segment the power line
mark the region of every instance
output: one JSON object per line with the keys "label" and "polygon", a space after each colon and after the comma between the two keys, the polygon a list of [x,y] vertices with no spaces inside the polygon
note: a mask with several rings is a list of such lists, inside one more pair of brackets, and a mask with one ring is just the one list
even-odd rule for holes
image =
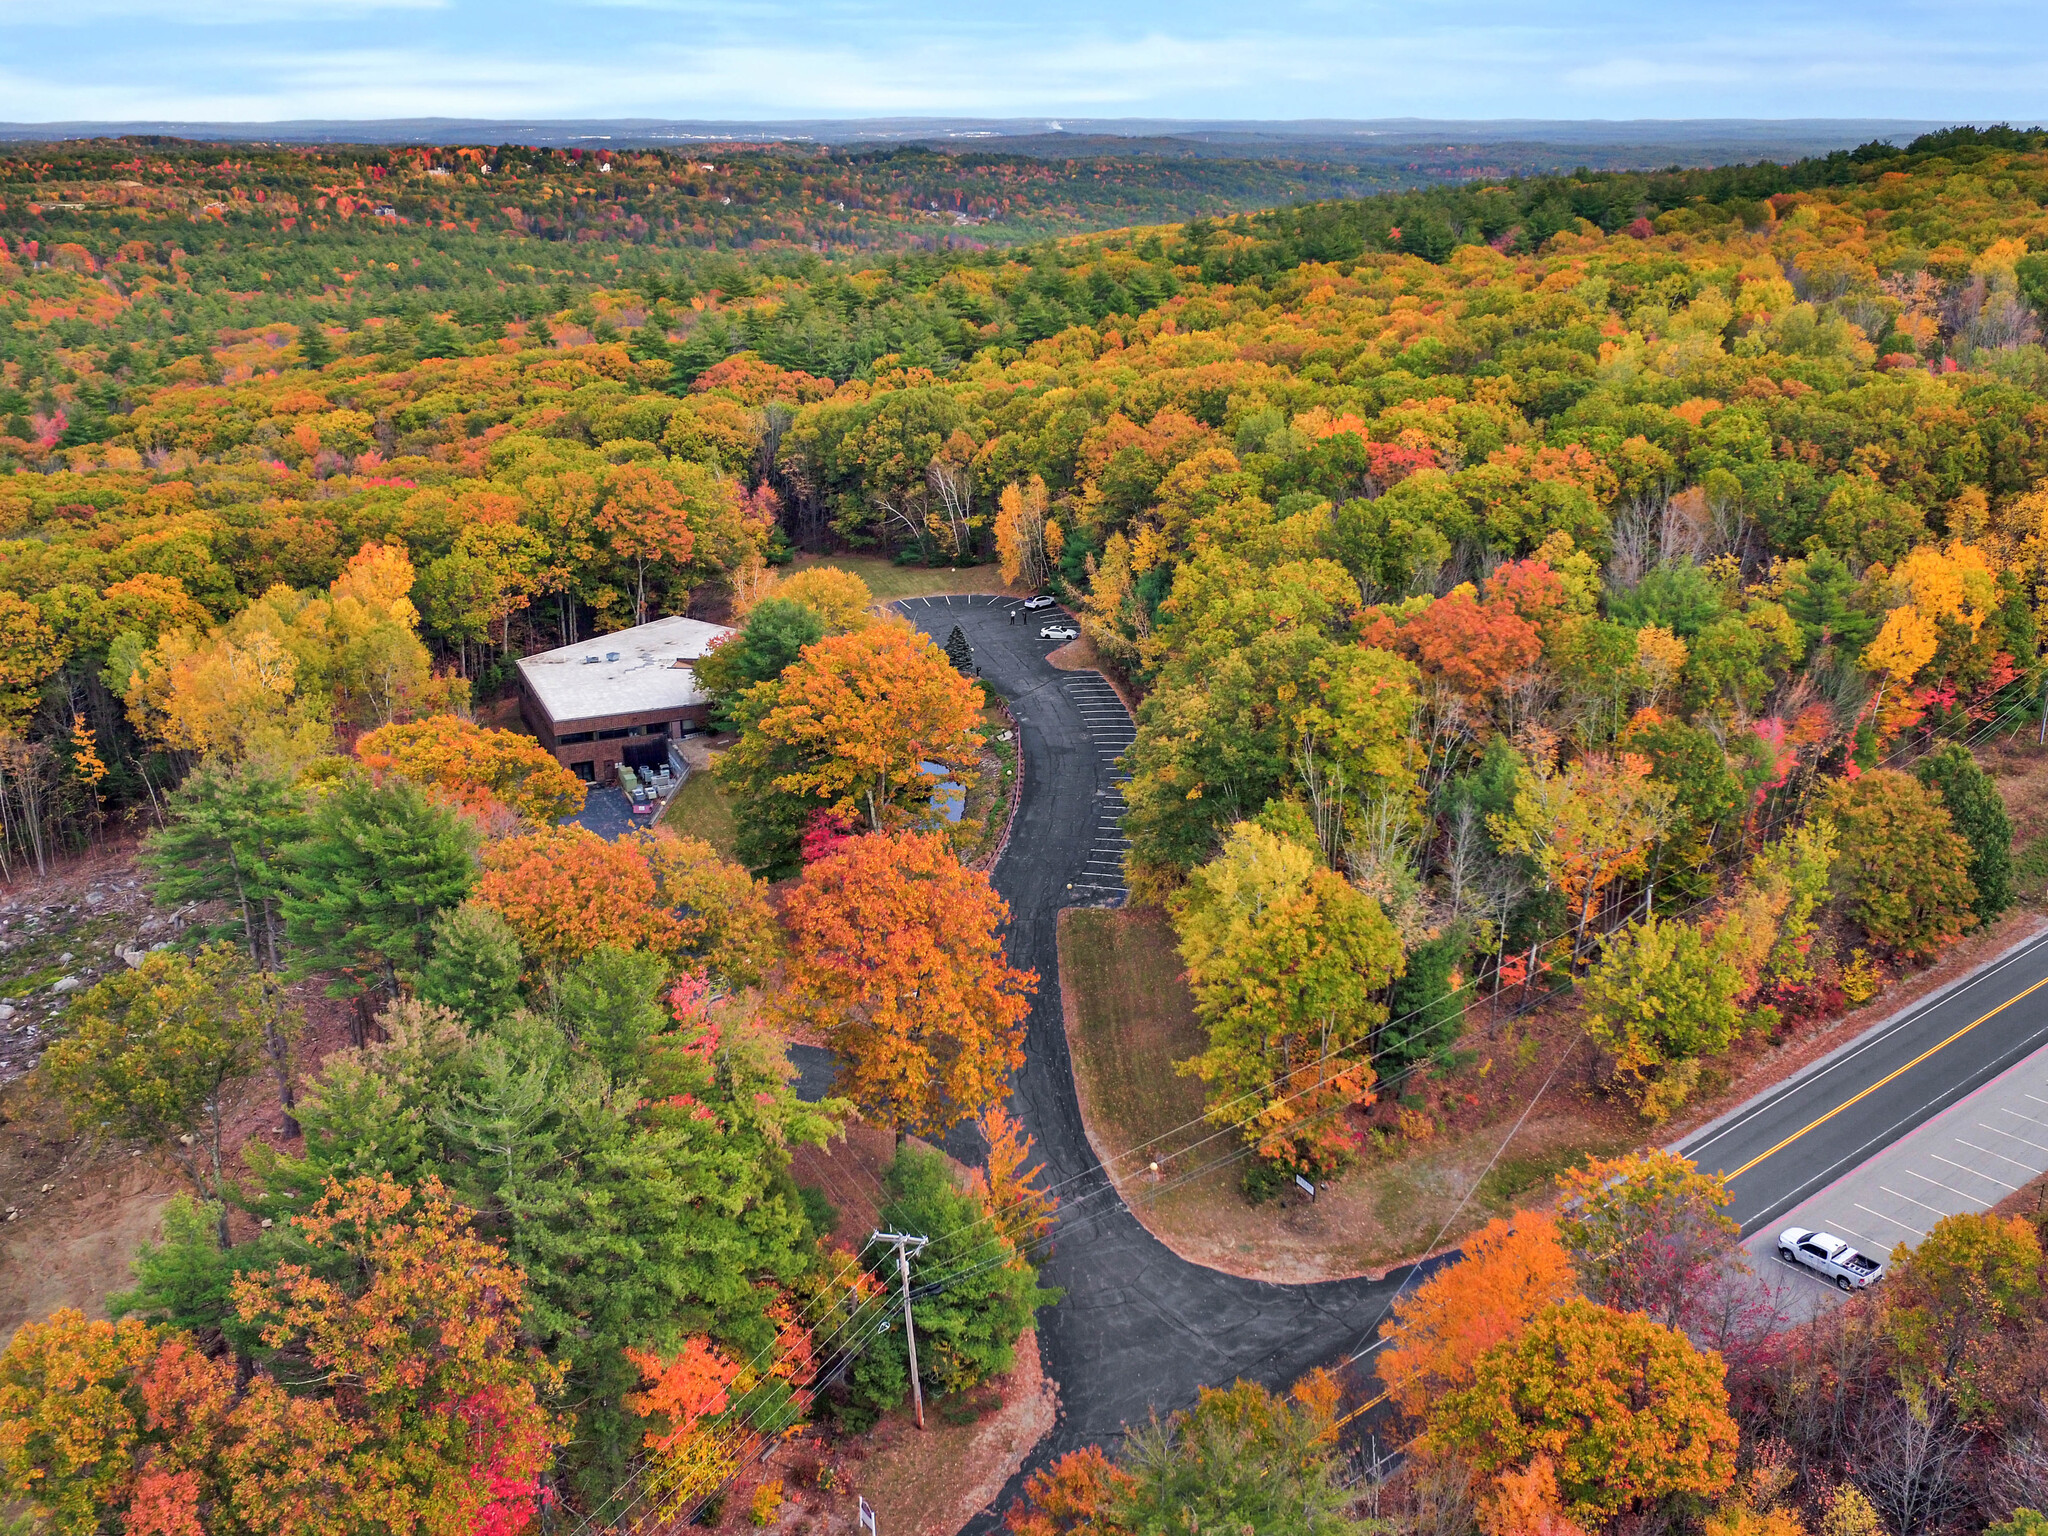
{"label": "power line", "polygon": [[[1112,1167],[1158,1145],[1169,1137],[1201,1124],[1215,1125],[1212,1112],[1197,1120],[1192,1120],[1149,1139],[1135,1147],[1097,1164],[1103,1178],[1098,1186],[1082,1193],[1079,1198],[1085,1201],[1100,1193],[1115,1193],[1128,1204],[1147,1203],[1172,1189],[1217,1167],[1239,1161],[1251,1151],[1250,1147],[1241,1145],[1232,1152],[1185,1173],[1168,1184],[1141,1194],[1134,1201],[1116,1188]],[[1514,1126],[1489,1160],[1487,1167],[1468,1189],[1438,1234],[1437,1243],[1441,1241],[1478,1188],[1479,1184],[1494,1165],[1554,1081],[1564,1062],[1573,1053],[1568,1051],[1559,1057],[1542,1085],[1531,1099]],[[828,1338],[826,1344],[829,1349],[850,1331],[858,1331],[857,1337],[839,1346],[837,1356],[830,1370],[820,1369],[818,1379],[828,1377],[850,1359],[869,1340],[888,1327],[887,1321],[859,1323],[861,1306],[857,1304],[849,1316]],[[963,1270],[945,1275],[917,1287],[916,1295],[937,1294],[947,1286],[987,1269],[1011,1261],[1009,1257],[999,1256]],[[2017,704],[2000,713],[1966,738],[1963,744],[1967,747],[1985,738],[2008,718],[2031,706],[2031,689]],[[1240,1130],[1258,1115],[1252,1114],[1214,1131],[1190,1147],[1183,1150],[1183,1154],[1193,1151],[1231,1130]],[[1096,1169],[1085,1169],[1035,1194],[1057,1196],[1058,1191],[1082,1180],[1093,1178]],[[944,1236],[950,1238],[963,1235],[995,1221],[998,1213],[991,1209],[981,1217]],[[1038,1242],[1049,1242],[1059,1236],[1070,1235],[1074,1229],[1074,1222],[1066,1215],[1055,1219],[1055,1229]],[[1394,1296],[1386,1303],[1374,1325],[1375,1332],[1415,1274],[1412,1269]],[[1724,857],[1720,851],[1710,851],[1707,855],[1674,873],[1682,873],[1705,867]],[[1698,898],[1677,911],[1680,917],[1698,907],[1719,899],[1720,894],[1717,890]],[[1796,812],[1789,808],[1769,819],[1760,831],[1763,836],[1777,826],[1792,818]],[[740,1437],[747,1438],[758,1432],[758,1425],[753,1422],[765,1408],[749,1416],[750,1422],[736,1428]],[[906,1322],[908,1328],[908,1311],[912,1293],[908,1283],[907,1261],[899,1247],[899,1261],[904,1267]],[[1413,1010],[1397,1019],[1385,1023],[1404,1022],[1440,1005],[1439,1000]],[[1911,751],[1911,743],[1904,743],[1879,761],[1888,764]],[[1571,929],[1564,929],[1545,940],[1539,939],[1530,947],[1534,948],[1557,942],[1570,935]],[[1258,1091],[1249,1091],[1225,1103],[1225,1109],[1262,1096]],[[1405,1068],[1398,1079],[1391,1080],[1383,1086],[1390,1086],[1419,1070],[1425,1063],[1416,1061]],[[1092,1213],[1083,1220],[1090,1222],[1104,1218],[1114,1212],[1112,1208]],[[1285,1103],[1315,1089],[1305,1089],[1272,1102]],[[848,1265],[835,1280],[834,1286],[843,1281],[858,1265]],[[585,1530],[593,1528],[596,1511],[577,1528]],[[1368,1064],[1382,1058],[1388,1052],[1384,1049],[1365,1058]],[[638,1469],[628,1477],[628,1482],[640,1481],[644,1469]],[[1311,1065],[1336,1058],[1340,1053],[1331,1051]],[[1517,1016],[1544,999],[1538,999],[1516,1010]],[[1375,1346],[1360,1350],[1348,1359],[1353,1362]],[[1347,1417],[1346,1422],[1373,1404],[1368,1404]],[[1325,1113],[1340,1113],[1345,1106],[1340,1104]],[[1017,1201],[1004,1208],[1005,1212],[1015,1209],[1022,1201]],[[753,1363],[756,1367],[768,1351],[764,1350]],[[1497,975],[1500,968],[1497,964],[1493,972]],[[1575,980],[1568,985],[1577,985]]]}

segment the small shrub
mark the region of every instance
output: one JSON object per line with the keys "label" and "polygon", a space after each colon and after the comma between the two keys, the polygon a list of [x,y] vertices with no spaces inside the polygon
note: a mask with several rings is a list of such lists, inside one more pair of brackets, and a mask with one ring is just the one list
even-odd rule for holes
{"label": "small shrub", "polygon": [[772,1525],[779,1516],[784,1500],[783,1484],[781,1479],[774,1479],[759,1485],[753,1494],[749,1512],[751,1523],[758,1528]]}
{"label": "small shrub", "polygon": [[1848,963],[1842,967],[1839,982],[1839,990],[1851,1005],[1859,1007],[1876,996],[1883,986],[1884,978],[1867,950],[1857,947],[1852,952]]}

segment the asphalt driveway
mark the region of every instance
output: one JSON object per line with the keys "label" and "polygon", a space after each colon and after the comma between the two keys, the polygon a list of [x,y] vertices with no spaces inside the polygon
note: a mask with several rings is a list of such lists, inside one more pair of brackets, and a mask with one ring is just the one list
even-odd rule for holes
{"label": "asphalt driveway", "polygon": [[[1189,1404],[1201,1385],[1226,1385],[1240,1377],[1282,1388],[1314,1366],[1339,1363],[1376,1327],[1403,1277],[1296,1285],[1266,1284],[1223,1274],[1180,1259],[1146,1231],[1117,1194],[1090,1148],[1082,1125],[1060,1011],[1055,923],[1062,906],[1121,904],[1121,753],[1132,737],[1131,720],[1114,693],[1096,674],[1059,671],[1044,660],[1059,643],[1036,638],[1050,611],[1009,620],[1010,598],[957,596],[903,601],[897,608],[942,644],[956,623],[970,640],[981,675],[1007,700],[1020,726],[1024,783],[1009,842],[992,878],[1013,913],[1007,940],[1013,964],[1037,971],[1041,982],[1028,1023],[1026,1063],[1015,1079],[1013,1107],[1032,1134],[1062,1201],[1058,1236],[1041,1276],[1066,1294],[1038,1320],[1046,1368],[1060,1388],[1057,1426],[1027,1462],[1027,1472],[1080,1445],[1113,1441],[1124,1425]],[[1015,1480],[996,1506],[1004,1509],[1019,1490]]]}

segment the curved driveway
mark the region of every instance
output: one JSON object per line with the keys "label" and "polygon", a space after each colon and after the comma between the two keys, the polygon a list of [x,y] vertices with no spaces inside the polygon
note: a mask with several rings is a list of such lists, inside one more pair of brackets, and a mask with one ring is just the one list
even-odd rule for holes
{"label": "curved driveway", "polygon": [[[977,596],[906,600],[897,608],[942,645],[956,623],[967,634],[982,676],[1008,701],[1020,727],[1025,782],[1008,844],[992,879],[1013,913],[1007,941],[1013,963],[1037,971],[1041,982],[1028,1023],[1026,1063],[1016,1078],[1013,1100],[1062,1198],[1060,1228],[1042,1279],[1065,1290],[1064,1299],[1038,1319],[1045,1366],[1061,1392],[1056,1427],[1027,1460],[1027,1471],[1082,1445],[1113,1440],[1124,1425],[1190,1403],[1201,1385],[1225,1385],[1239,1376],[1282,1387],[1310,1368],[1348,1356],[1377,1324],[1401,1277],[1282,1286],[1237,1278],[1181,1259],[1147,1232],[1119,1198],[1089,1146],[1078,1107],[1060,1007],[1056,921],[1062,906],[1120,904],[1120,780],[1115,758],[1131,738],[1131,719],[1098,674],[1055,670],[1043,659],[1057,644],[1036,637],[1054,609],[1008,621],[1011,599]],[[1019,1487],[1015,1479],[996,1506],[1005,1509]]]}

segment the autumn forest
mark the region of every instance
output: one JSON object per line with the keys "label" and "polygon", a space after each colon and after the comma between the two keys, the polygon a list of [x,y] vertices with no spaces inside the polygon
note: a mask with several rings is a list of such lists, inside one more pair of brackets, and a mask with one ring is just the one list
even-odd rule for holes
{"label": "autumn forest", "polygon": [[[1233,1211],[1389,1177],[1461,1124],[1512,1123],[1549,1056],[1491,1075],[1502,1020],[1537,1018],[1618,1141],[1545,1170],[1508,1214],[1474,1213],[1390,1301],[1379,1345],[1290,1381],[1217,1381],[1112,1442],[1022,1464],[994,1520],[1021,1536],[1126,1536],[1210,1528],[1321,1536],[1855,1536],[2048,1531],[2048,1209],[1944,1216],[1875,1289],[1796,1321],[1757,1300],[1723,1181],[1660,1148],[1771,1049],[1802,1047],[2043,900],[2048,858],[2016,830],[1991,754],[2043,732],[2048,554],[2048,133],[1962,128],[1787,164],[1525,176],[1374,193],[1338,162],[816,149],[293,148],[133,139],[0,147],[0,879],[29,913],[69,870],[119,868],[175,926],[83,979],[9,916],[0,1105],[46,1138],[149,1159],[175,1190],[114,1295],[24,1322],[0,1360],[1,1531],[491,1534],[850,1525],[833,1451],[1014,1377],[1049,1309],[1062,1198],[1012,1090],[1034,1008],[1060,1015],[1060,979],[1017,962],[995,883],[1029,719],[886,600],[908,591],[1054,597],[1079,631],[1066,652],[1128,700],[1118,890],[1159,921],[1199,1044],[1172,1068],[1229,1158]],[[698,665],[716,751],[652,825],[600,830],[579,779],[520,721],[518,661],[679,614],[732,629]],[[915,1271],[867,1240],[868,1224],[928,1238]],[[933,815],[933,780],[959,786],[964,816]],[[803,1092],[799,1047],[837,1074]]]}

